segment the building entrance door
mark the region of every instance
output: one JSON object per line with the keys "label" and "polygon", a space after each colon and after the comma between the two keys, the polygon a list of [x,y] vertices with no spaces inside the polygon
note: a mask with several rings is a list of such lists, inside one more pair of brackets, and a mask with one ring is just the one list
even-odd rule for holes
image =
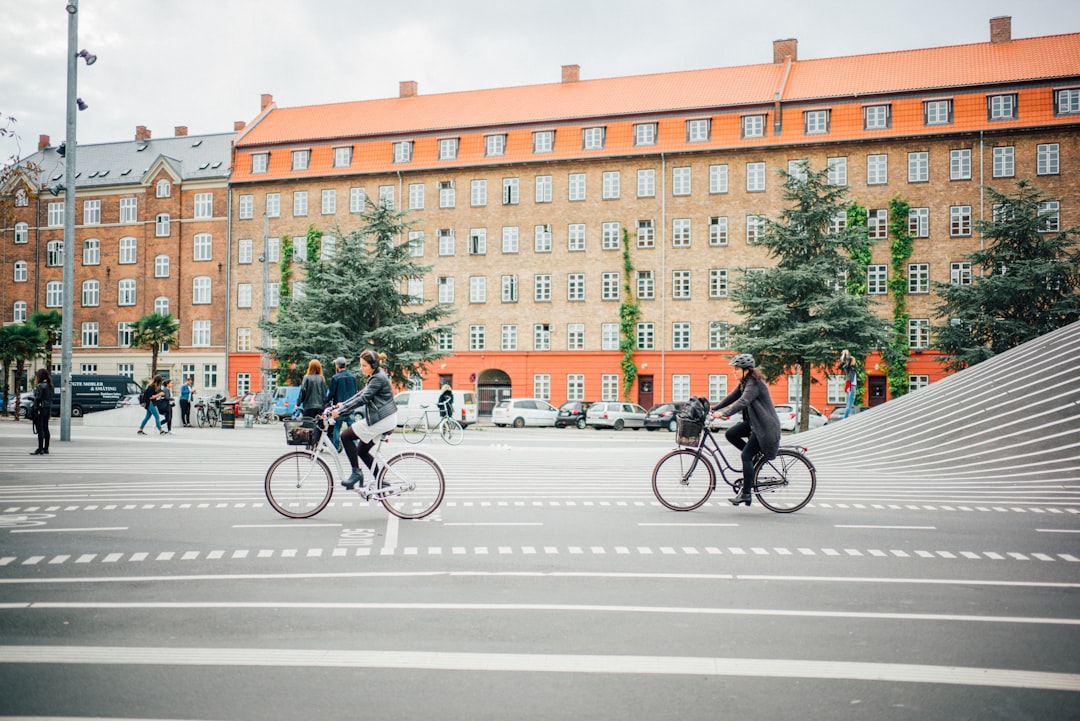
{"label": "building entrance door", "polygon": [[638,376],[638,381],[637,404],[648,410],[653,404],[653,375]]}
{"label": "building entrance door", "polygon": [[885,376],[868,376],[867,380],[868,386],[868,406],[875,406],[885,402],[887,398],[886,392],[887,388],[887,380]]}

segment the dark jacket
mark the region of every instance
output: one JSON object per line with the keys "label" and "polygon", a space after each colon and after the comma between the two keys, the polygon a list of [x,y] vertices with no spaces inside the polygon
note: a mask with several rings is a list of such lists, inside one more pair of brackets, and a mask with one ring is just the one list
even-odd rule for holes
{"label": "dark jacket", "polygon": [[301,390],[297,401],[297,405],[308,411],[317,410],[325,408],[327,393],[327,385],[324,377],[320,374],[313,374],[311,375],[306,375],[302,381]]}
{"label": "dark jacket", "polygon": [[441,393],[437,401],[437,405],[440,411],[440,415],[444,417],[453,417],[453,393],[450,389]]}
{"label": "dark jacket", "polygon": [[732,415],[737,412],[744,411],[744,419],[749,421],[752,432],[757,439],[766,458],[772,459],[776,457],[779,446],[781,433],[780,423],[767,386],[764,382],[753,375],[749,375],[724,399],[714,406],[712,410],[719,410],[725,415]]}
{"label": "dark jacket", "polygon": [[54,390],[52,386],[45,382],[36,385],[33,392],[33,401],[31,407],[34,413],[43,418],[47,418],[51,416],[52,406],[52,401]]}
{"label": "dark jacket", "polygon": [[[358,410],[360,415],[368,419],[369,423],[373,424],[397,412],[397,407],[394,401],[391,383],[385,371],[380,368],[369,377],[364,389],[345,401],[340,413],[346,413]],[[364,408],[369,405],[373,409],[369,414]]]}
{"label": "dark jacket", "polygon": [[327,404],[335,404],[342,403],[357,394],[357,382],[355,376],[350,371],[343,369],[335,374],[330,381],[327,399]]}

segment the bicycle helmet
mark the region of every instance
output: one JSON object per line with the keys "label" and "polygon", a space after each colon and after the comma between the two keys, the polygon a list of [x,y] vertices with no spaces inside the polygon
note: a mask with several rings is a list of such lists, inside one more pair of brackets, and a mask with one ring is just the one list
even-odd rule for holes
{"label": "bicycle helmet", "polygon": [[755,360],[751,354],[741,353],[732,358],[730,362],[731,366],[739,368],[755,368]]}

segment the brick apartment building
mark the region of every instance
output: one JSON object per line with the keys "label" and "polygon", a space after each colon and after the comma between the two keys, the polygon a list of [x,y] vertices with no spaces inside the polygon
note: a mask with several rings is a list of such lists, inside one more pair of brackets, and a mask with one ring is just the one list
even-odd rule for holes
{"label": "brick apartment building", "polygon": [[[174,137],[154,140],[149,129],[139,125],[132,141],[78,145],[77,158],[72,360],[72,373],[124,374],[143,384],[151,375],[151,355],[147,350],[130,348],[130,324],[151,312],[170,313],[179,320],[179,343],[159,354],[158,371],[167,376],[192,375],[200,392],[226,391],[227,253],[231,133],[189,136],[186,127],[176,127]],[[42,135],[37,152],[27,157],[2,191],[10,200],[11,214],[3,228],[1,302],[4,323],[22,322],[35,310],[62,309],[63,285],[65,156]],[[60,347],[54,348],[51,366],[55,374],[60,370]]]}

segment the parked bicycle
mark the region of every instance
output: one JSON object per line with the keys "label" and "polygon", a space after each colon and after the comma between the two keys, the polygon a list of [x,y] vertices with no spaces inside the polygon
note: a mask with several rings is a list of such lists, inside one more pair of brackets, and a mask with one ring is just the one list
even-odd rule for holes
{"label": "parked bicycle", "polygon": [[421,413],[418,417],[407,419],[402,428],[402,433],[408,443],[417,444],[426,439],[429,433],[436,433],[449,445],[458,445],[463,441],[464,429],[461,423],[452,418],[441,416],[438,422],[433,427],[428,422],[428,405],[420,405]]}
{"label": "parked bicycle", "polygon": [[[284,421],[287,444],[305,447],[284,454],[274,461],[266,472],[264,486],[267,499],[276,511],[290,518],[307,518],[315,515],[327,506],[339,479],[346,478],[337,451],[330,440],[333,420],[325,414],[314,418],[288,419]],[[377,500],[392,514],[403,519],[423,518],[435,511],[442,502],[445,492],[445,475],[435,458],[417,451],[403,451],[384,458],[381,453],[382,447],[389,442],[391,431],[384,434],[374,445],[374,461],[368,484],[356,488],[363,500]]]}
{"label": "parked bicycle", "polygon": [[201,428],[209,426],[214,427],[220,425],[221,415],[221,409],[223,402],[222,398],[216,396],[208,400],[201,397],[195,404],[196,416],[197,425]]}
{"label": "parked bicycle", "polygon": [[[711,431],[701,422],[678,417],[676,440],[680,447],[662,457],[653,469],[652,488],[660,503],[671,510],[688,511],[703,506],[717,486],[717,474],[736,494],[740,493],[743,480],[737,476],[742,471],[729,463]],[[804,507],[811,499],[816,488],[816,469],[806,455],[806,447],[781,446],[775,459],[767,460],[759,454],[754,466],[753,492],[759,502],[771,512],[791,513]],[[731,471],[733,475],[730,481],[726,471]]]}

